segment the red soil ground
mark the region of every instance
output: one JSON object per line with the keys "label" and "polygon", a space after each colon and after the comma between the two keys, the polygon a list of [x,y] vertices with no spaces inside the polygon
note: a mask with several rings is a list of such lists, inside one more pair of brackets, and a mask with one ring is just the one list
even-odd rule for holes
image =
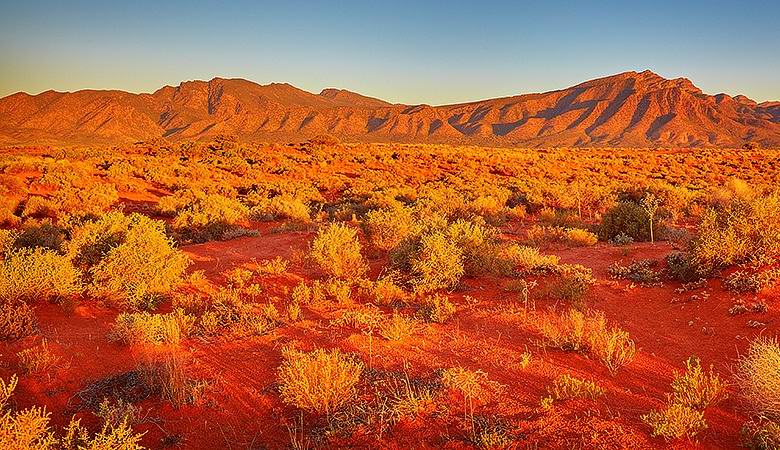
{"label": "red soil ground", "polygon": [[[359,354],[367,366],[376,369],[401,370],[418,377],[429,376],[436,368],[460,366],[483,371],[498,385],[494,396],[476,405],[476,412],[505,416],[519,429],[517,446],[541,448],[734,448],[739,446],[739,430],[745,419],[735,395],[705,412],[709,427],[693,441],[666,442],[652,437],[640,416],[655,408],[661,408],[676,370],[680,370],[688,356],[696,355],[730,380],[736,358],[756,335],[777,332],[778,309],[771,301],[768,313],[730,316],[728,310],[737,298],[723,289],[720,280],[710,280],[704,289],[683,293],[674,292],[680,284],[668,283],[658,287],[631,287],[628,282],[610,280],[606,269],[614,260],[661,259],[673,250],[667,242],[616,247],[600,244],[594,247],[556,250],[562,261],[591,267],[599,281],[586,300],[588,307],[604,311],[608,319],[630,332],[640,351],[634,361],[613,375],[599,362],[582,355],[540,348],[524,314],[506,305],[513,294],[501,288],[507,279],[488,277],[469,279],[452,295],[459,311],[446,325],[426,324],[411,338],[396,343],[327,323],[348,306],[338,304],[327,310],[304,309],[304,321],[279,328],[266,336],[241,339],[218,338],[189,340],[178,350],[192,356],[194,374],[214,382],[204,404],[175,409],[158,398],[147,398],[139,403],[147,418],[135,429],[146,432],[142,444],[154,449],[173,444],[192,449],[287,448],[290,439],[287,424],[300,417],[298,411],[282,403],[275,387],[275,372],[281,361],[280,348],[294,341],[303,349],[336,347]],[[56,304],[35,304],[43,338],[64,359],[57,370],[44,376],[22,376],[15,397],[18,408],[44,404],[52,414],[52,423],[59,429],[75,414],[91,427],[99,422],[85,405],[83,390],[89,383],[132,371],[141,357],[140,349],[130,350],[108,341],[106,335],[117,313],[88,301],[69,313]],[[293,261],[288,273],[260,280],[268,297],[282,305],[290,289],[301,280],[321,276],[299,258],[313,234],[302,231],[274,233],[264,225],[259,236],[187,246],[183,249],[212,282],[221,283],[220,272],[280,255]],[[354,448],[467,448],[462,429],[452,419],[462,407],[461,399],[446,399],[453,415],[430,415],[398,424],[379,439],[359,430],[349,439],[330,444]],[[558,401],[550,411],[539,406],[547,386],[563,372],[598,381],[608,392],[602,399]],[[15,343],[0,343],[0,376],[6,378],[15,372],[15,352],[32,345],[30,338]],[[518,359],[527,348],[533,355],[531,364],[523,370]],[[371,260],[372,276],[377,276],[383,264],[382,260]],[[768,323],[764,328],[750,328],[746,323],[751,319]],[[552,305],[545,300],[536,301],[537,310]],[[468,305],[466,294],[478,301]],[[694,293],[700,298],[688,301]]]}

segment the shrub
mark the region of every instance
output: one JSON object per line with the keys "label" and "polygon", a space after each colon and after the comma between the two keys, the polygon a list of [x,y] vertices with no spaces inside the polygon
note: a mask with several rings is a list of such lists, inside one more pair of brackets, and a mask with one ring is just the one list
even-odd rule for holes
{"label": "shrub", "polygon": [[473,276],[481,274],[492,269],[496,255],[495,232],[491,229],[484,225],[476,222],[460,219],[449,225],[447,229],[447,235],[450,241],[456,245],[462,250],[463,258],[464,272],[469,275]]}
{"label": "shrub", "polygon": [[628,279],[646,285],[660,282],[660,272],[652,269],[657,263],[653,260],[641,260],[633,262],[628,266],[623,266],[616,262],[612,264],[608,267],[608,272],[613,279]]}
{"label": "shrub", "polygon": [[110,213],[94,222],[90,222],[75,230],[73,238],[68,247],[68,253],[75,260],[88,266],[92,281],[89,291],[92,295],[100,296],[129,309],[149,309],[154,307],[160,300],[183,282],[183,275],[190,262],[186,255],[174,248],[174,242],[165,234],[164,223],[139,214],[124,215],[120,213]]}
{"label": "shrub", "polygon": [[[641,205],[633,202],[622,202],[617,205],[605,213],[599,231],[599,237],[606,241],[611,240],[621,234],[628,236],[635,241],[650,241],[650,218]],[[660,221],[655,221],[653,225],[655,236],[661,229]]]}
{"label": "shrub", "polygon": [[288,348],[283,351],[284,361],[278,370],[279,386],[282,400],[286,403],[311,412],[330,415],[355,398],[356,386],[360,378],[363,368],[362,363],[336,349],[328,351],[320,349],[307,353]]}
{"label": "shrub", "polygon": [[732,200],[728,205],[708,210],[703,216],[698,228],[698,236],[691,244],[692,261],[699,275],[708,275],[713,271],[731,265],[744,263],[771,264],[780,254],[780,194],[773,194],[768,196],[745,200],[741,199]]}
{"label": "shrub", "polygon": [[707,428],[707,424],[703,412],[681,404],[672,404],[660,411],[654,410],[640,418],[652,428],[652,436],[659,436],[669,439],[676,439],[684,437],[692,437],[701,431]]}
{"label": "shrub", "polygon": [[238,291],[230,289],[221,289],[212,297],[210,306],[200,319],[201,329],[206,325],[204,332],[210,333],[215,332],[219,329],[228,329],[233,333],[240,336],[257,335],[265,334],[276,326],[279,318],[277,310],[245,303],[240,296]]}
{"label": "shrub", "polygon": [[423,300],[422,307],[420,311],[426,321],[438,323],[444,323],[455,313],[456,309],[447,296],[435,294],[432,296],[428,296]]}
{"label": "shrub", "polygon": [[390,209],[382,209],[369,211],[364,217],[363,224],[368,239],[372,246],[380,250],[389,251],[395,248],[402,242],[410,236],[413,231],[414,225],[411,209],[406,207],[398,207]]}
{"label": "shrub", "polygon": [[678,281],[687,282],[695,281],[701,279],[701,278],[693,264],[691,256],[688,254],[679,252],[675,252],[668,255],[666,258],[667,267],[670,277]]}
{"label": "shrub", "polygon": [[314,260],[324,272],[331,276],[347,280],[354,280],[361,277],[367,270],[367,266],[361,254],[361,246],[358,240],[356,231],[345,224],[334,223],[319,231],[312,244],[311,254]]}
{"label": "shrub", "polygon": [[406,292],[399,286],[395,283],[392,277],[383,277],[370,285],[369,294],[378,305],[389,306],[402,303],[406,300],[407,296]]}
{"label": "shrub", "polygon": [[599,359],[613,373],[633,360],[636,354],[635,344],[630,338],[628,333],[617,327],[608,327],[603,312],[590,312],[586,314],[570,308],[567,313],[559,315],[549,314],[541,316],[537,323],[538,328],[546,345],[567,351],[584,352],[589,352]]}
{"label": "shrub", "polygon": [[527,233],[529,241],[536,245],[544,243],[552,243],[578,247],[590,246],[595,245],[598,240],[598,236],[591,232],[580,228],[568,228],[549,226],[543,226],[535,225],[530,228]]}
{"label": "shrub", "polygon": [[141,343],[178,345],[181,340],[187,337],[192,333],[195,320],[195,317],[188,315],[180,309],[168,314],[151,314],[147,312],[131,313],[123,313],[118,315],[109,336],[113,340],[128,345]]}
{"label": "shrub", "polygon": [[605,394],[605,390],[594,382],[587,380],[579,379],[568,374],[564,374],[555,379],[552,385],[547,388],[549,395],[556,400],[564,400],[574,398],[584,398],[595,399]]}
{"label": "shrub", "polygon": [[727,289],[733,292],[740,293],[751,293],[756,294],[765,290],[773,286],[780,278],[780,269],[769,269],[753,273],[739,270],[734,272],[725,278],[723,282]]}
{"label": "shrub", "polygon": [[747,353],[741,357],[738,363],[736,378],[740,393],[754,417],[763,418],[780,424],[780,369],[780,346],[776,339],[761,337],[752,342]]}
{"label": "shrub", "polygon": [[276,275],[280,275],[286,272],[289,268],[290,262],[278,255],[276,258],[259,262],[255,271],[260,274]]}
{"label": "shrub", "polygon": [[413,319],[402,315],[395,309],[391,318],[381,322],[379,326],[379,335],[391,341],[399,341],[411,336],[417,328],[417,322]]}
{"label": "shrub", "polygon": [[776,421],[761,419],[760,418],[751,420],[744,424],[741,431],[742,442],[745,447],[755,450],[771,450],[780,448],[780,426]]}
{"label": "shrub", "polygon": [[542,255],[537,248],[516,245],[512,245],[502,250],[501,257],[510,263],[519,274],[542,274],[552,272],[560,261],[559,257],[552,255]]}
{"label": "shrub", "polygon": [[553,271],[556,277],[545,286],[545,292],[548,296],[576,304],[587,294],[591,286],[597,281],[593,278],[591,269],[585,267],[580,265],[575,265],[564,264],[555,267]]}
{"label": "shrub", "polygon": [[686,362],[686,372],[678,375],[673,381],[671,385],[673,393],[670,399],[670,403],[678,403],[698,410],[702,410],[712,404],[715,404],[722,400],[726,395],[725,391],[726,387],[724,382],[720,378],[718,374],[713,371],[712,366],[705,372],[702,368],[699,359],[695,357],[691,357]]}
{"label": "shrub", "polygon": [[42,300],[55,299],[66,296],[79,293],[81,289],[80,272],[73,266],[68,258],[49,250],[39,248],[35,249],[22,249],[9,252],[0,264],[0,302],[13,302],[19,300]]}
{"label": "shrub", "polygon": [[250,210],[250,214],[254,219],[263,221],[276,220],[282,219],[300,223],[307,223],[311,221],[311,218],[309,206],[303,200],[287,194],[284,194],[270,198],[263,198],[254,206]]}
{"label": "shrub", "polygon": [[[180,201],[183,205],[179,204],[176,215],[172,222],[173,229],[187,240],[202,242],[215,239],[223,239],[236,229],[238,225],[246,222],[249,217],[249,209],[237,200],[217,194],[206,194],[199,192],[192,194],[188,199],[186,194]],[[164,211],[169,211],[171,205],[165,204],[161,201],[160,208]]]}
{"label": "shrub", "polygon": [[42,343],[17,353],[19,364],[23,371],[28,374],[37,373],[50,370],[59,362],[60,357],[53,353],[48,347],[45,338]]}
{"label": "shrub", "polygon": [[193,379],[188,373],[182,356],[175,352],[166,352],[158,357],[141,365],[140,372],[145,383],[153,392],[159,392],[162,398],[170,402],[174,407],[178,407],[189,404],[198,404],[205,393],[208,383],[202,380]]}
{"label": "shrub", "polygon": [[32,309],[27,303],[19,301],[3,302],[0,301],[0,340],[15,340],[30,336],[37,332],[37,321]]}
{"label": "shrub", "polygon": [[14,248],[35,248],[39,247],[50,250],[59,251],[64,243],[66,237],[65,232],[62,228],[55,226],[48,222],[44,222],[40,224],[30,224],[25,226],[15,240],[13,244]]}
{"label": "shrub", "polygon": [[413,279],[412,284],[415,290],[423,293],[441,289],[454,288],[464,273],[463,258],[462,250],[448,239],[443,233],[434,233],[426,235],[421,238],[419,250],[412,261],[411,266]]}

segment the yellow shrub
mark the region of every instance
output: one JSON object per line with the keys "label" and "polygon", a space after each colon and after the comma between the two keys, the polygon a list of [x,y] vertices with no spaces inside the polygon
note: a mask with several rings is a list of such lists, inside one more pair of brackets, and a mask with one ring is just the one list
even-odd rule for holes
{"label": "yellow shrub", "polygon": [[372,246],[380,250],[389,251],[395,248],[402,242],[410,236],[413,231],[414,225],[411,209],[406,207],[395,207],[397,208],[375,210],[369,211],[364,218],[364,226],[368,239]]}
{"label": "yellow shrub", "polygon": [[355,230],[344,224],[334,223],[320,230],[312,243],[311,256],[324,272],[331,276],[347,280],[354,280],[362,276],[367,270],[367,266],[361,254],[361,246]]}
{"label": "yellow shrub", "polygon": [[670,402],[682,404],[695,409],[702,410],[712,404],[715,404],[722,400],[726,397],[726,386],[717,373],[713,371],[712,366],[705,372],[702,368],[699,359],[695,357],[691,357],[686,362],[686,371],[675,378],[671,384],[673,392]]}
{"label": "yellow shrub", "polygon": [[547,390],[551,397],[556,400],[564,400],[574,398],[586,398],[595,399],[605,394],[605,389],[592,381],[580,379],[566,374],[564,374],[554,380],[553,384],[549,386]]}
{"label": "yellow shrub", "polygon": [[22,249],[9,252],[0,264],[0,301],[5,302],[54,299],[79,293],[81,289],[80,272],[73,266],[68,258],[51,251],[38,248],[36,249]]}
{"label": "yellow shrub", "polygon": [[281,397],[284,402],[311,412],[330,415],[355,398],[356,386],[360,378],[363,368],[363,364],[335,349],[328,351],[320,349],[307,353],[291,349],[285,349],[283,353],[284,360],[278,371]]}
{"label": "yellow shrub", "polygon": [[74,231],[74,238],[68,246],[68,252],[75,260],[91,266],[89,271],[92,278],[92,284],[88,290],[92,295],[102,297],[132,309],[146,309],[154,307],[162,297],[168,294],[183,282],[183,275],[190,262],[189,258],[174,247],[173,241],[165,234],[164,223],[139,214],[124,215],[120,213],[110,213],[96,221],[88,223]]}
{"label": "yellow shrub", "polygon": [[21,301],[9,302],[0,301],[0,340],[14,340],[35,334],[37,327],[37,322],[32,309],[27,303]]}
{"label": "yellow shrub", "polygon": [[665,409],[658,411],[654,410],[647,414],[641,417],[643,421],[652,427],[652,432],[653,436],[659,436],[669,439],[678,439],[684,437],[692,437],[708,427],[702,412],[681,404],[671,404]]}
{"label": "yellow shrub", "polygon": [[740,358],[736,377],[740,392],[752,414],[757,417],[761,417],[780,422],[780,369],[780,346],[775,338],[759,337],[752,342],[747,353]]}
{"label": "yellow shrub", "polygon": [[411,266],[413,278],[412,283],[417,292],[426,292],[455,287],[464,273],[463,258],[462,250],[448,239],[443,233],[433,233],[422,237],[419,250],[412,261]]}
{"label": "yellow shrub", "polygon": [[163,344],[177,345],[182,339],[187,337],[192,333],[195,317],[186,314],[181,310],[167,314],[151,314],[147,312],[131,313],[123,313],[117,316],[110,334],[111,339],[127,345],[140,343]]}
{"label": "yellow shrub", "polygon": [[425,298],[422,303],[421,313],[427,321],[438,323],[444,323],[455,313],[456,309],[447,296],[437,294]]}

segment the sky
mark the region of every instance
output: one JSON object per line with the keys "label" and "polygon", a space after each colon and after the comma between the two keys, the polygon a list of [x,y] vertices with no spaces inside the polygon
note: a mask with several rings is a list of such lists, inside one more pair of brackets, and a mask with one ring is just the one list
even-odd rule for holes
{"label": "sky", "polygon": [[185,80],[238,77],[261,83],[286,82],[315,93],[326,87],[343,88],[393,102],[443,104],[564,88],[586,80],[625,71],[649,69],[667,78],[687,77],[706,93],[744,94],[758,101],[780,100],[780,1],[710,1],[661,0],[639,3],[620,1],[474,1],[336,0],[325,2],[287,0],[218,2],[133,0],[117,6],[105,1],[0,1],[0,97],[19,91],[35,94],[46,90],[119,89],[134,92],[151,92],[165,85],[176,85]]}

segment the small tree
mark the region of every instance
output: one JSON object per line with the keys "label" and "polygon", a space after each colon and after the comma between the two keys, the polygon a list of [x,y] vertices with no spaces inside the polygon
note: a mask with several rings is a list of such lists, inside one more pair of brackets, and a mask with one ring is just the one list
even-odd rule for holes
{"label": "small tree", "polygon": [[650,231],[650,235],[651,243],[654,243],[654,233],[653,229],[654,225],[654,220],[656,216],[658,209],[660,205],[660,199],[653,194],[649,192],[643,197],[641,202],[641,206],[647,214],[649,219]]}

